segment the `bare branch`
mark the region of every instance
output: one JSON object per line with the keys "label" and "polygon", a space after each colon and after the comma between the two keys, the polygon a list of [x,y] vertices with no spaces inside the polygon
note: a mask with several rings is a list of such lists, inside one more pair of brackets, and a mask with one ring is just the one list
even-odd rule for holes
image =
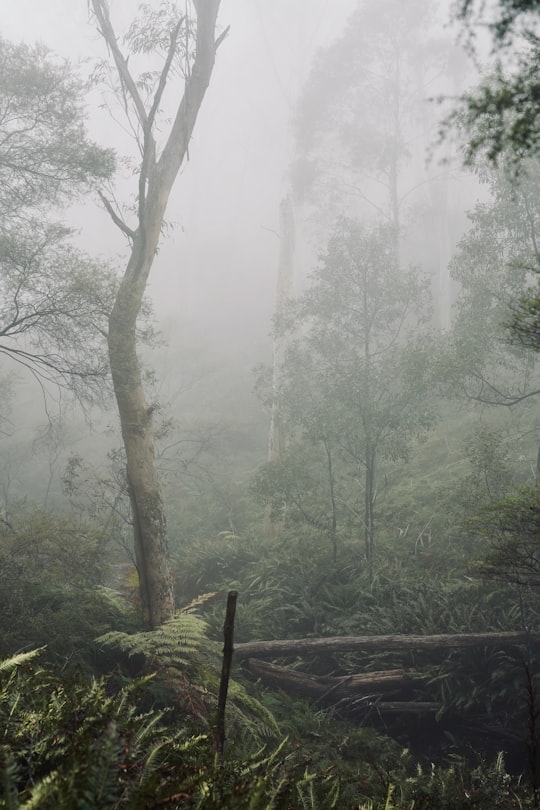
{"label": "bare branch", "polygon": [[191,73],[186,82],[184,94],[177,111],[169,136],[158,163],[159,184],[170,187],[185,156],[204,94],[208,86],[215,59],[215,46],[213,36],[220,0],[205,0],[204,3],[194,2],[197,15],[197,26],[195,59]]}
{"label": "bare branch", "polygon": [[97,192],[104,206],[117,227],[131,239],[134,239],[136,232],[127,225],[118,215],[115,211],[110,202],[101,191]]}
{"label": "bare branch", "polygon": [[147,122],[147,115],[145,107],[137,88],[134,80],[129,70],[127,61],[123,55],[118,45],[117,39],[110,19],[108,5],[106,0],[91,0],[92,7],[100,28],[100,32],[111,51],[117,68],[119,77],[122,83],[132,100],[141,124],[145,129]]}
{"label": "bare branch", "polygon": [[151,108],[148,117],[148,122],[147,124],[149,131],[153,125],[156,113],[157,113],[167,81],[170,69],[175,56],[178,39],[182,24],[186,19],[185,15],[178,22],[170,34],[170,43],[164,65],[160,75],[158,86],[156,90]]}
{"label": "bare branch", "polygon": [[[540,394],[540,389],[536,389],[520,394],[513,394],[502,391],[486,379],[478,372],[470,374],[479,384],[481,389],[476,393],[470,393],[464,384],[464,394],[470,399],[488,405],[501,405],[510,407],[530,398]],[[491,395],[483,393],[486,388],[492,393]]]}
{"label": "bare branch", "polygon": [[218,49],[224,40],[227,36],[230,30],[230,26],[227,26],[226,28],[216,40],[214,44],[214,50],[216,53]]}
{"label": "bare branch", "polygon": [[521,395],[516,395],[516,396],[499,392],[502,399],[489,399],[480,395],[476,396],[470,396],[470,398],[487,405],[501,405],[510,407],[519,403],[529,398],[540,395],[540,389],[536,389]]}

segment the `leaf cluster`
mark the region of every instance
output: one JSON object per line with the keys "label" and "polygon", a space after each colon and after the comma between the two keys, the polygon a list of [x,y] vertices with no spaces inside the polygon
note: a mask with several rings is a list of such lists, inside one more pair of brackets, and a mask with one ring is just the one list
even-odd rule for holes
{"label": "leaf cluster", "polygon": [[70,244],[71,230],[52,222],[51,211],[69,203],[112,175],[114,168],[114,153],[95,144],[87,136],[83,100],[84,89],[70,65],[57,60],[42,46],[14,45],[0,38],[0,269],[2,306],[0,310],[0,352],[30,370],[40,383],[51,381],[72,389],[81,400],[94,400],[104,393],[107,368],[104,343],[111,297],[116,282],[110,269],[91,260]]}
{"label": "leaf cluster", "polygon": [[[457,17],[470,25],[481,21],[487,24],[494,38],[495,44],[499,46],[509,43],[520,31],[522,26],[530,25],[535,20],[540,8],[539,0],[499,0],[488,8],[485,0],[456,0],[454,6]],[[490,19],[485,17],[487,11],[492,15]]]}
{"label": "leaf cluster", "polygon": [[54,59],[48,50],[42,46],[15,45],[2,38],[0,42],[0,207],[4,227],[7,219],[21,214],[26,208],[34,209],[63,204],[94,183],[110,176],[114,168],[114,157],[112,151],[99,147],[88,139],[84,125],[82,84],[75,76],[71,66]]}
{"label": "leaf cluster", "polygon": [[500,0],[493,4],[486,4],[485,0],[459,0],[455,5],[457,18],[466,24],[470,45],[474,51],[474,25],[487,26],[492,36],[493,52],[496,56],[495,66],[477,88],[461,98],[459,106],[449,118],[447,124],[456,125],[466,132],[465,159],[471,165],[479,158],[497,166],[504,158],[511,162],[514,173],[519,174],[521,170],[520,162],[525,158],[537,155],[539,147],[538,97],[540,90],[538,71],[540,53],[539,24],[540,5],[537,0]]}
{"label": "leaf cluster", "polygon": [[448,340],[446,360],[442,360],[439,373],[442,381],[441,388],[449,396],[463,396],[491,404],[514,404],[533,395],[539,386],[535,355],[525,341],[520,342],[518,334],[513,338],[513,322],[519,319],[519,312],[529,312],[523,322],[534,326],[527,303],[534,289],[540,215],[537,192],[538,164],[529,160],[518,182],[503,170],[485,172],[482,177],[489,187],[491,200],[479,203],[469,212],[470,228],[461,241],[450,265],[451,275],[459,284],[453,327]]}
{"label": "leaf cluster", "polygon": [[483,573],[493,579],[529,588],[536,588],[540,583],[540,550],[539,546],[540,528],[540,500],[538,490],[530,488],[521,488],[505,498],[486,505],[467,521],[469,532],[484,539],[487,544],[486,554],[479,565]]}

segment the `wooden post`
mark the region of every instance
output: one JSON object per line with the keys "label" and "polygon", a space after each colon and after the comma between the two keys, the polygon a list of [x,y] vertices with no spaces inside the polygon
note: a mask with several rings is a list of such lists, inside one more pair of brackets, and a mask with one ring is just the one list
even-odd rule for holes
{"label": "wooden post", "polygon": [[236,603],[238,594],[237,591],[230,591],[228,594],[225,620],[223,629],[224,641],[222,668],[220,683],[216,721],[215,737],[216,751],[219,761],[222,762],[223,758],[225,738],[225,713],[233,650],[234,618],[235,620]]}

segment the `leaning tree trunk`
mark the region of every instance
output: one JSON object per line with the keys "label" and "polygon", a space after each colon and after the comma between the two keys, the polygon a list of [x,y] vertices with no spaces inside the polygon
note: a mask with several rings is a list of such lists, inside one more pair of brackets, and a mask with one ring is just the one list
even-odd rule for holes
{"label": "leaning tree trunk", "polygon": [[217,48],[228,31],[215,40],[215,29],[220,0],[194,0],[197,17],[195,53],[185,81],[184,91],[161,154],[157,159],[154,133],[156,116],[180,40],[183,20],[170,32],[169,49],[152,103],[146,107],[120,47],[110,20],[107,0],[92,0],[92,6],[101,31],[113,56],[125,97],[129,100],[143,134],[140,145],[142,155],[138,186],[137,228],[132,229],[123,221],[110,202],[102,194],[102,199],[113,220],[130,241],[131,254],[115,300],[110,318],[108,339],[110,363],[127,462],[127,477],[132,510],[136,562],[138,573],[143,620],[149,628],[157,627],[173,615],[174,598],[168,551],[166,524],[159,478],[155,460],[152,410],[145,398],[136,346],[136,324],[149,275],[157,249],[170,192],[186,154],[197,116],[211,77]]}
{"label": "leaning tree trunk", "polygon": [[[174,609],[173,581],[170,569],[166,525],[160,483],[155,461],[152,410],[145,398],[136,346],[136,322],[144,289],[144,277],[148,275],[152,257],[144,254],[143,238],[140,234],[135,237],[132,255],[118,292],[110,318],[108,339],[110,364],[126,456],[128,485],[132,514],[135,557],[139,580],[140,601],[145,625],[153,629],[172,616]],[[137,275],[141,280],[136,283]]]}

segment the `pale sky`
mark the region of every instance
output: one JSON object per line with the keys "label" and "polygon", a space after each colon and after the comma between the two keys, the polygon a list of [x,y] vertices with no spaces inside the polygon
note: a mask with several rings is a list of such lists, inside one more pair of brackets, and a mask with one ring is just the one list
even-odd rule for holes
{"label": "pale sky", "polygon": [[[223,0],[218,18],[222,28],[230,24],[230,33],[218,52],[214,74],[197,123],[190,151],[190,160],[177,180],[167,215],[175,227],[162,247],[151,278],[152,295],[160,315],[173,317],[187,306],[191,318],[206,305],[217,312],[218,321],[237,329],[243,300],[273,297],[278,241],[268,229],[277,229],[279,203],[285,191],[290,150],[288,123],[291,107],[317,48],[338,35],[355,0]],[[87,0],[4,0],[0,9],[0,32],[10,40],[42,41],[55,52],[77,62],[101,58],[106,54],[94,26],[88,22]],[[76,215],[81,244],[89,250],[115,255],[122,247],[122,237],[104,215],[96,214],[92,205]],[[96,108],[100,98],[89,97],[92,134],[104,145],[116,145],[121,152],[126,138],[111,119]],[[139,5],[131,0],[111,0],[111,14],[119,29]],[[260,309],[268,315],[272,309],[271,300]],[[247,322],[260,316],[244,312]],[[230,307],[231,315],[223,317],[223,307]]]}

